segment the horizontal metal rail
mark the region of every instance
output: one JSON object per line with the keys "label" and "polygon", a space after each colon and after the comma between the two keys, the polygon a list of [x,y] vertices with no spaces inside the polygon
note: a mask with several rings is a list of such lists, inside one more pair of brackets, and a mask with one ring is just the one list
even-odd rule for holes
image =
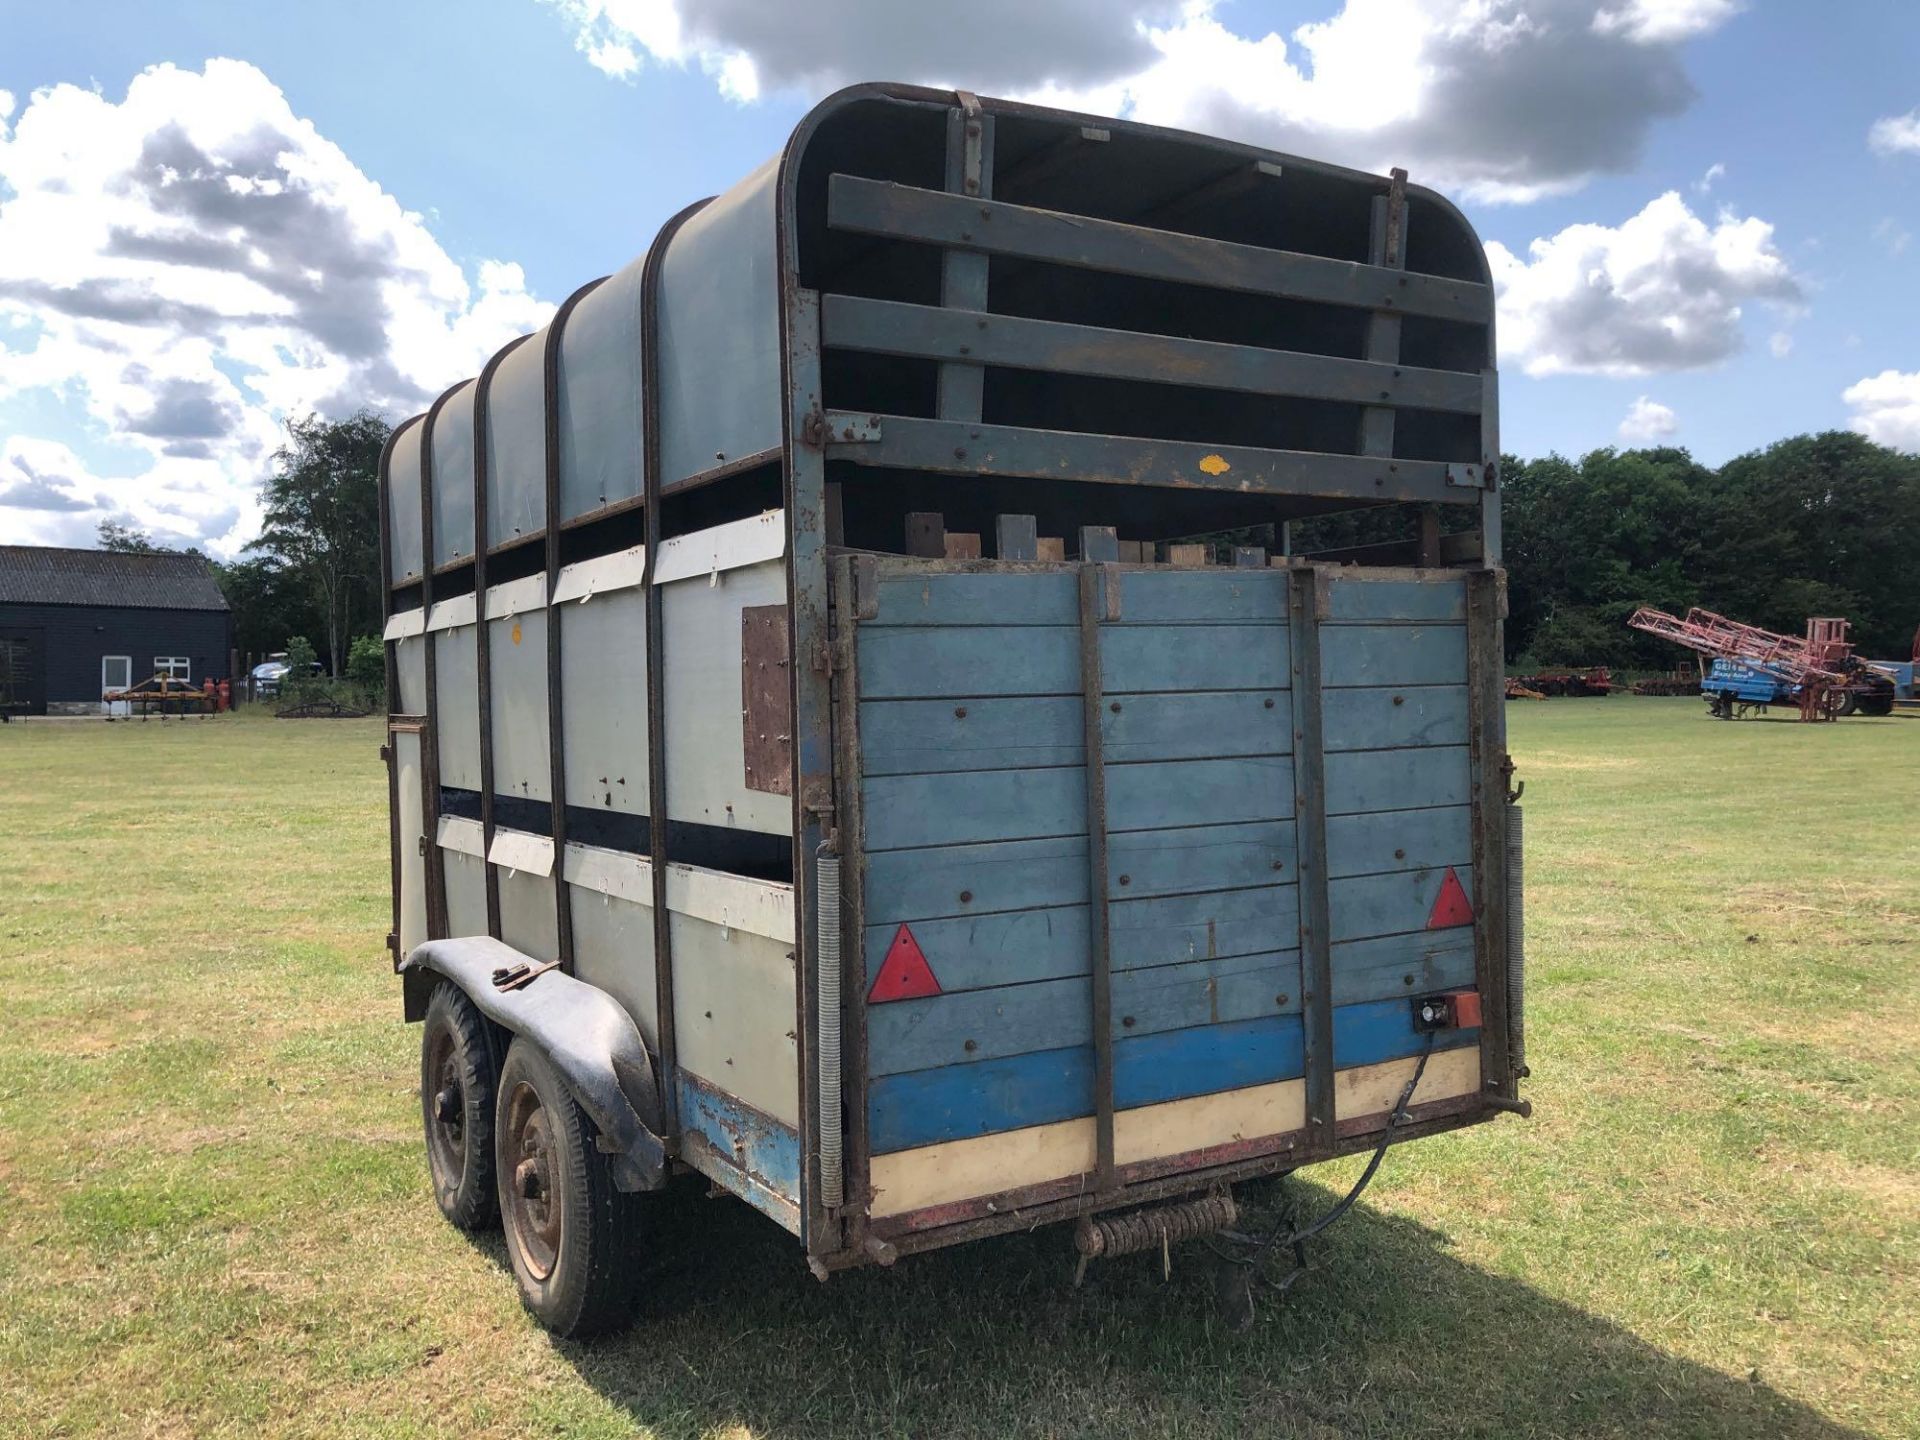
{"label": "horizontal metal rail", "polygon": [[1432,461],[1226,446],[856,413],[835,413],[823,417],[829,457],[862,465],[966,475],[1050,478],[1076,481],[1345,499],[1450,504],[1478,504],[1479,467]]}
{"label": "horizontal metal rail", "polygon": [[834,229],[1232,291],[1479,323],[1492,319],[1493,299],[1490,288],[1479,283],[1225,241],[928,190],[837,173],[829,178],[828,223]]}
{"label": "horizontal metal rail", "polygon": [[823,297],[823,342],[827,347],[890,355],[1250,393],[1471,414],[1483,409],[1483,380],[1479,372],[1448,371],[979,312],[833,294]]}

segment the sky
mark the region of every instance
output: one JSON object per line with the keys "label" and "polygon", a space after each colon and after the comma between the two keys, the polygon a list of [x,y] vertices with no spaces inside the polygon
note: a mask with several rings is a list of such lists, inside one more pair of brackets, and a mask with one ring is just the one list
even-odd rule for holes
{"label": "sky", "polygon": [[880,0],[348,0],[301,6],[237,0],[0,0],[0,543],[90,544],[102,519],[231,558],[258,532],[260,483],[289,416],[373,407],[400,419],[545,318],[570,290],[639,256],[662,221],[694,199],[723,190],[775,153],[814,100],[854,80],[908,80],[1186,128],[1382,172],[1395,164],[1460,202],[1487,245],[1498,294],[1503,448],[1527,456],[1649,444],[1682,445],[1711,465],[1798,432],[1847,427],[1910,452],[1920,441],[1920,5],[1892,0],[982,0],[963,6]]}

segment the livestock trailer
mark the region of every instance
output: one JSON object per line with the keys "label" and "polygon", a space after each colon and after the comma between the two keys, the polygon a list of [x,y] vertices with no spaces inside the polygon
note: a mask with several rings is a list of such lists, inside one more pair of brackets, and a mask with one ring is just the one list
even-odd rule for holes
{"label": "livestock trailer", "polygon": [[[422,1021],[422,1110],[435,1197],[458,1225],[505,1224],[514,1271],[535,1315],[565,1333],[618,1322],[644,1193],[692,1170],[789,1230],[816,1275],[1069,1219],[1083,1257],[1232,1225],[1234,1185],[1518,1111],[1522,1065],[1517,820],[1504,735],[1493,297],[1481,244],[1450,203],[1404,182],[1170,130],[919,88],[862,85],[822,102],[762,170],[670,219],[641,260],[589,286],[394,433],[382,461],[394,952],[409,1021]],[[1295,553],[1317,516],[1370,508],[1373,542],[1340,555]]]}

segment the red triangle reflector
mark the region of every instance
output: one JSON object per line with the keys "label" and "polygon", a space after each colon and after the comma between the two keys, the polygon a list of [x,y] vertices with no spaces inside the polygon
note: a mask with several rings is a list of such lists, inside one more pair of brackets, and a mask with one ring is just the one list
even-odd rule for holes
{"label": "red triangle reflector", "polygon": [[870,1004],[934,996],[942,993],[940,985],[917,941],[906,924],[902,924],[893,939],[868,995]]}
{"label": "red triangle reflector", "polygon": [[1448,867],[1441,888],[1434,902],[1425,927],[1430,930],[1473,924],[1474,915],[1471,903],[1454,869]]}

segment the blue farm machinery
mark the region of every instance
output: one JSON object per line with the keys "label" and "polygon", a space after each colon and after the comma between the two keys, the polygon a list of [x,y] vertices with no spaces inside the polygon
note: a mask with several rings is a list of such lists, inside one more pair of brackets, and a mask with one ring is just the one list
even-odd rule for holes
{"label": "blue farm machinery", "polygon": [[1631,627],[1694,650],[1709,662],[1699,683],[1714,718],[1731,719],[1776,704],[1794,704],[1802,720],[1827,720],[1854,714],[1884,716],[1894,713],[1898,680],[1885,667],[1855,657],[1844,618],[1810,618],[1804,636],[1788,636],[1745,624],[1695,606],[1682,618],[1650,607],[1640,607],[1628,620]]}

